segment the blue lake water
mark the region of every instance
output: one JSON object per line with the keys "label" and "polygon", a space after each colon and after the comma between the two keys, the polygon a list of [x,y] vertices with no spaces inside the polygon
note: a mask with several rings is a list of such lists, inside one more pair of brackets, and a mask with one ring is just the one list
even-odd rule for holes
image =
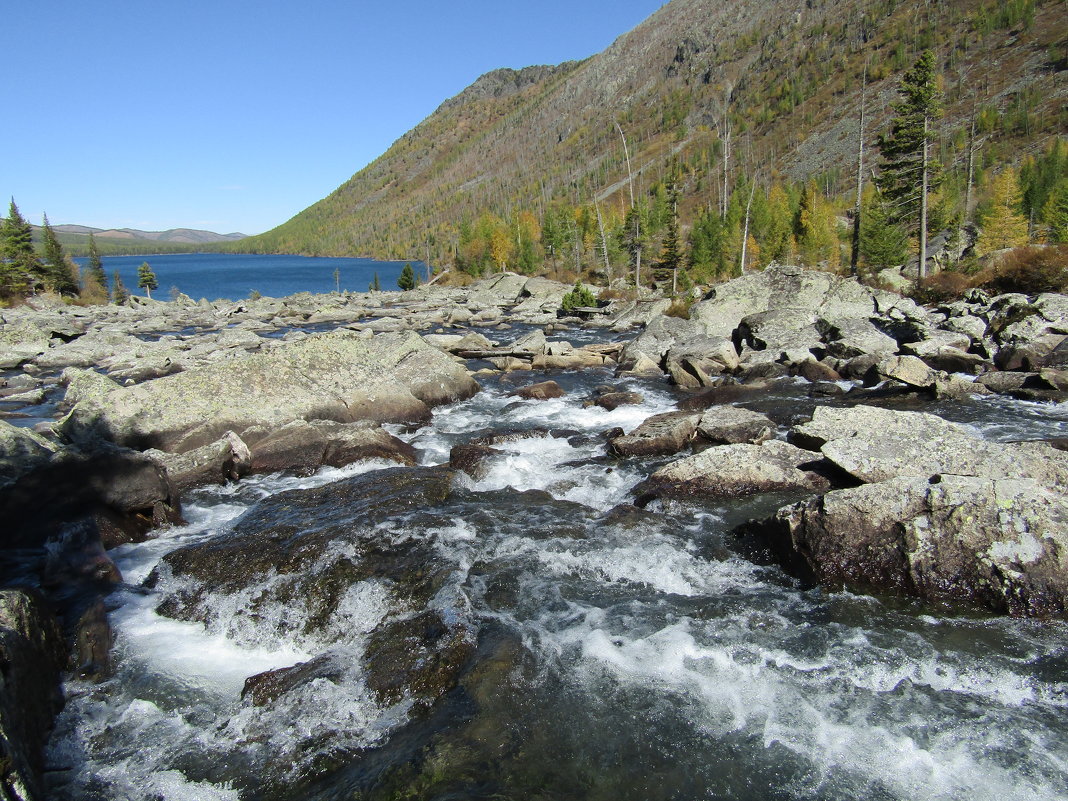
{"label": "blue lake water", "polygon": [[[331,258],[299,256],[197,253],[103,257],[103,262],[110,284],[113,272],[117,270],[130,294],[145,295],[144,290],[137,288],[137,270],[147,260],[156,276],[158,287],[153,296],[167,301],[175,289],[193,298],[237,300],[247,298],[254,290],[267,297],[281,297],[304,291],[318,293],[341,291],[366,292],[377,272],[382,290],[396,290],[398,278],[405,261],[380,261],[364,258]],[[413,268],[425,278],[425,269],[421,262],[412,261]],[[75,262],[83,267],[87,258],[75,258]],[[339,278],[335,282],[335,269]]]}

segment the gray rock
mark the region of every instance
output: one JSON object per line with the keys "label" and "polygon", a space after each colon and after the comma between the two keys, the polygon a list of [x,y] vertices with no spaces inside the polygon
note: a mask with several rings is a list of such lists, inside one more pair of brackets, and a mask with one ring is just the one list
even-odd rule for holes
{"label": "gray rock", "polygon": [[0,418],[0,488],[13,484],[24,475],[48,463],[56,453],[56,446],[37,433],[25,428],[14,426]]}
{"label": "gray rock", "polygon": [[1023,616],[1064,616],[1068,608],[1068,498],[1030,479],[942,475],[936,483],[914,476],[901,476],[882,483],[830,492],[825,497],[781,509],[773,519],[747,527],[746,534],[763,538],[786,563],[801,568],[822,583],[833,585],[847,584],[913,594],[930,601],[977,604],[993,610]]}
{"label": "gray rock", "polygon": [[147,450],[145,454],[162,465],[175,488],[179,493],[208,484],[222,484],[236,480],[248,474],[252,468],[252,457],[247,444],[232,431],[228,431],[220,440],[182,454],[173,454],[153,449]]}
{"label": "gray rock", "polygon": [[702,415],[691,412],[669,412],[652,416],[644,421],[629,434],[619,436],[609,440],[609,450],[617,455],[624,456],[674,454],[686,448],[696,432]]}
{"label": "gray rock", "polygon": [[765,415],[744,408],[731,406],[721,406],[709,409],[701,417],[698,427],[698,434],[714,444],[736,444],[741,443],[760,444],[775,437],[776,425]]}
{"label": "gray rock", "polygon": [[910,386],[921,388],[932,387],[935,382],[935,372],[916,356],[890,356],[882,359],[876,363],[872,369],[875,378],[882,380],[894,380]]}
{"label": "gray rock", "polygon": [[352,331],[338,331],[280,345],[269,351],[256,353],[113,391],[101,398],[79,402],[59,426],[64,435],[76,441],[103,439],[137,447],[153,447],[172,452],[182,452],[219,439],[228,429],[240,434],[254,424],[276,428],[298,419],[398,421],[427,419],[431,405],[463,399],[477,393],[478,385],[459,364],[410,333],[364,339]]}
{"label": "gray rock", "polygon": [[760,444],[734,444],[708,448],[700,453],[680,459],[659,469],[635,489],[636,495],[674,497],[697,496],[708,499],[723,499],[774,491],[795,490],[817,491],[829,488],[829,481],[808,467],[819,461],[812,453],[777,440],[771,440]]}
{"label": "gray rock", "polygon": [[414,448],[393,436],[377,425],[364,422],[347,424],[324,420],[298,420],[289,423],[257,439],[251,446],[251,471],[257,473],[267,473],[288,470],[311,472],[322,466],[340,467],[363,459],[384,459],[406,465],[414,465],[417,460]]}
{"label": "gray rock", "polygon": [[840,359],[849,359],[866,354],[892,354],[898,351],[898,342],[880,330],[866,318],[840,318],[832,321],[823,320],[818,321],[817,326],[827,346],[827,351],[830,355]]}
{"label": "gray rock", "polygon": [[510,395],[522,398],[536,400],[545,400],[563,397],[567,394],[555,381],[550,380],[525,386],[513,391]]}
{"label": "gray rock", "polygon": [[3,798],[21,801],[32,801],[45,798],[42,782],[43,751],[55,715],[62,707],[62,696],[59,685],[65,662],[65,649],[59,628],[43,599],[35,593],[21,590],[0,590],[0,662],[3,666],[3,675],[0,681],[0,785]]}

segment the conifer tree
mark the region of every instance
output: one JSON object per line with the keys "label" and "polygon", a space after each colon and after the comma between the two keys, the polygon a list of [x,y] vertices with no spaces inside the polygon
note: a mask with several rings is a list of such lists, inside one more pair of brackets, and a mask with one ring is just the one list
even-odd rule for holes
{"label": "conifer tree", "polygon": [[403,291],[407,291],[415,288],[416,284],[416,277],[410,263],[405,263],[397,282],[399,288]]}
{"label": "conifer tree", "polygon": [[902,100],[892,106],[896,116],[892,119],[889,133],[880,137],[878,143],[882,159],[877,182],[890,206],[895,221],[902,223],[918,237],[919,277],[926,277],[927,208],[928,196],[941,182],[941,171],[932,154],[935,121],[941,116],[941,94],[938,86],[933,53],[926,51],[903,77],[898,88]]}
{"label": "conifer tree", "polygon": [[112,302],[116,305],[123,305],[129,298],[129,292],[125,287],[118,270],[113,271],[111,296]]}
{"label": "conifer tree", "polygon": [[976,250],[980,255],[1004,248],[1018,247],[1028,244],[1028,223],[1021,211],[1021,196],[1016,171],[1007,167],[993,179],[992,185],[989,211],[984,215],[978,239],[976,243]]}
{"label": "conifer tree", "polygon": [[144,289],[148,298],[151,299],[151,291],[158,288],[158,284],[157,279],[148,262],[143,262],[138,269],[138,287]]}
{"label": "conifer tree", "polygon": [[762,251],[765,261],[777,261],[781,263],[790,259],[793,246],[793,216],[788,196],[781,186],[776,182],[769,191],[763,225],[757,230],[758,239],[762,244]]}
{"label": "conifer tree", "polygon": [[8,215],[0,226],[0,295],[11,297],[25,295],[30,291],[34,276],[40,269],[37,257],[33,246],[31,226],[22,216],[13,198],[11,198]]}
{"label": "conifer tree", "polygon": [[106,287],[107,280],[102,261],[92,232],[90,232],[88,246],[87,276],[95,281],[102,287]]}
{"label": "conifer tree", "polygon": [[665,233],[660,256],[656,265],[656,280],[660,283],[665,284],[671,281],[671,295],[677,294],[678,278],[678,272],[682,265],[678,212],[678,188],[677,183],[673,175],[666,189],[668,207]]}
{"label": "conifer tree", "polygon": [[43,217],[43,226],[42,237],[44,253],[44,277],[49,287],[58,294],[68,296],[78,296],[78,285],[74,278],[71,266],[45,213]]}
{"label": "conifer tree", "polygon": [[1053,188],[1042,210],[1043,219],[1047,227],[1047,241],[1055,244],[1068,243],[1068,178]]}
{"label": "conifer tree", "polygon": [[860,254],[869,270],[879,270],[903,264],[908,256],[908,236],[905,230],[892,220],[889,208],[883,198],[876,191],[868,191],[865,195],[861,213],[860,242],[859,240]]}

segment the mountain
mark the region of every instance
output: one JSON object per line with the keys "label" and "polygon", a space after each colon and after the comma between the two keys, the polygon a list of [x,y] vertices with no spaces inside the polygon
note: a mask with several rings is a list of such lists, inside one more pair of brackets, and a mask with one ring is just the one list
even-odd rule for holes
{"label": "mountain", "polygon": [[[190,252],[221,243],[238,241],[247,237],[240,233],[219,234],[214,232],[196,229],[180,228],[163,231],[146,231],[128,228],[116,229],[103,229],[74,224],[52,226],[59,241],[73,255],[84,255],[88,250],[88,235],[92,233],[101,255],[126,255],[168,252]],[[40,234],[40,228],[33,225],[35,240]]]}
{"label": "mountain", "polygon": [[449,100],[326,198],[271,231],[224,246],[227,250],[413,258],[451,261],[465,227],[487,212],[514,223],[522,209],[541,219],[553,203],[577,207],[599,200],[618,225],[629,191],[627,154],[635,175],[633,189],[639,197],[661,182],[673,162],[681,172],[681,205],[684,228],[701,207],[716,208],[742,177],[757,176],[761,182],[816,180],[827,197],[849,196],[854,179],[863,76],[866,71],[866,144],[870,151],[887,126],[900,77],[926,48],[936,52],[947,105],[940,126],[940,156],[953,169],[962,169],[970,119],[978,120],[984,164],[1018,161],[1068,129],[1068,19],[1061,0],[673,0],[604,51],[580,62],[492,71]]}

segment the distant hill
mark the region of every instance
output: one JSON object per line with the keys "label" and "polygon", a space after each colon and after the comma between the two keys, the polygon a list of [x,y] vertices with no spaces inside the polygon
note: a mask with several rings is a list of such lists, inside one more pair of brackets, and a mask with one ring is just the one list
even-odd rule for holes
{"label": "distant hill", "polygon": [[[245,234],[237,233],[222,234],[198,229],[179,228],[162,231],[146,231],[128,228],[116,229],[103,229],[74,224],[52,226],[59,240],[71,255],[85,255],[88,251],[88,235],[92,232],[101,255],[130,255],[169,252],[191,252],[221,243],[237,241],[246,238]],[[39,237],[40,227],[34,226],[35,239]]]}
{"label": "distant hill", "polygon": [[450,261],[460,242],[461,227],[488,211],[510,221],[523,209],[540,218],[554,203],[574,207],[599,200],[606,215],[621,210],[629,187],[620,131],[627,137],[637,192],[645,192],[662,180],[672,160],[681,167],[683,226],[698,210],[721,202],[725,151],[732,185],[742,175],[760,175],[764,182],[817,180],[826,195],[847,198],[853,181],[862,80],[867,61],[867,147],[885,130],[900,78],[926,48],[935,52],[947,102],[940,145],[944,162],[961,170],[969,118],[978,115],[985,165],[1017,161],[1068,130],[1068,23],[1063,0],[673,0],[602,52],[580,62],[487,73],[439,108],[331,194],[272,231],[221,246],[234,251],[420,258],[429,250],[433,262]]}

